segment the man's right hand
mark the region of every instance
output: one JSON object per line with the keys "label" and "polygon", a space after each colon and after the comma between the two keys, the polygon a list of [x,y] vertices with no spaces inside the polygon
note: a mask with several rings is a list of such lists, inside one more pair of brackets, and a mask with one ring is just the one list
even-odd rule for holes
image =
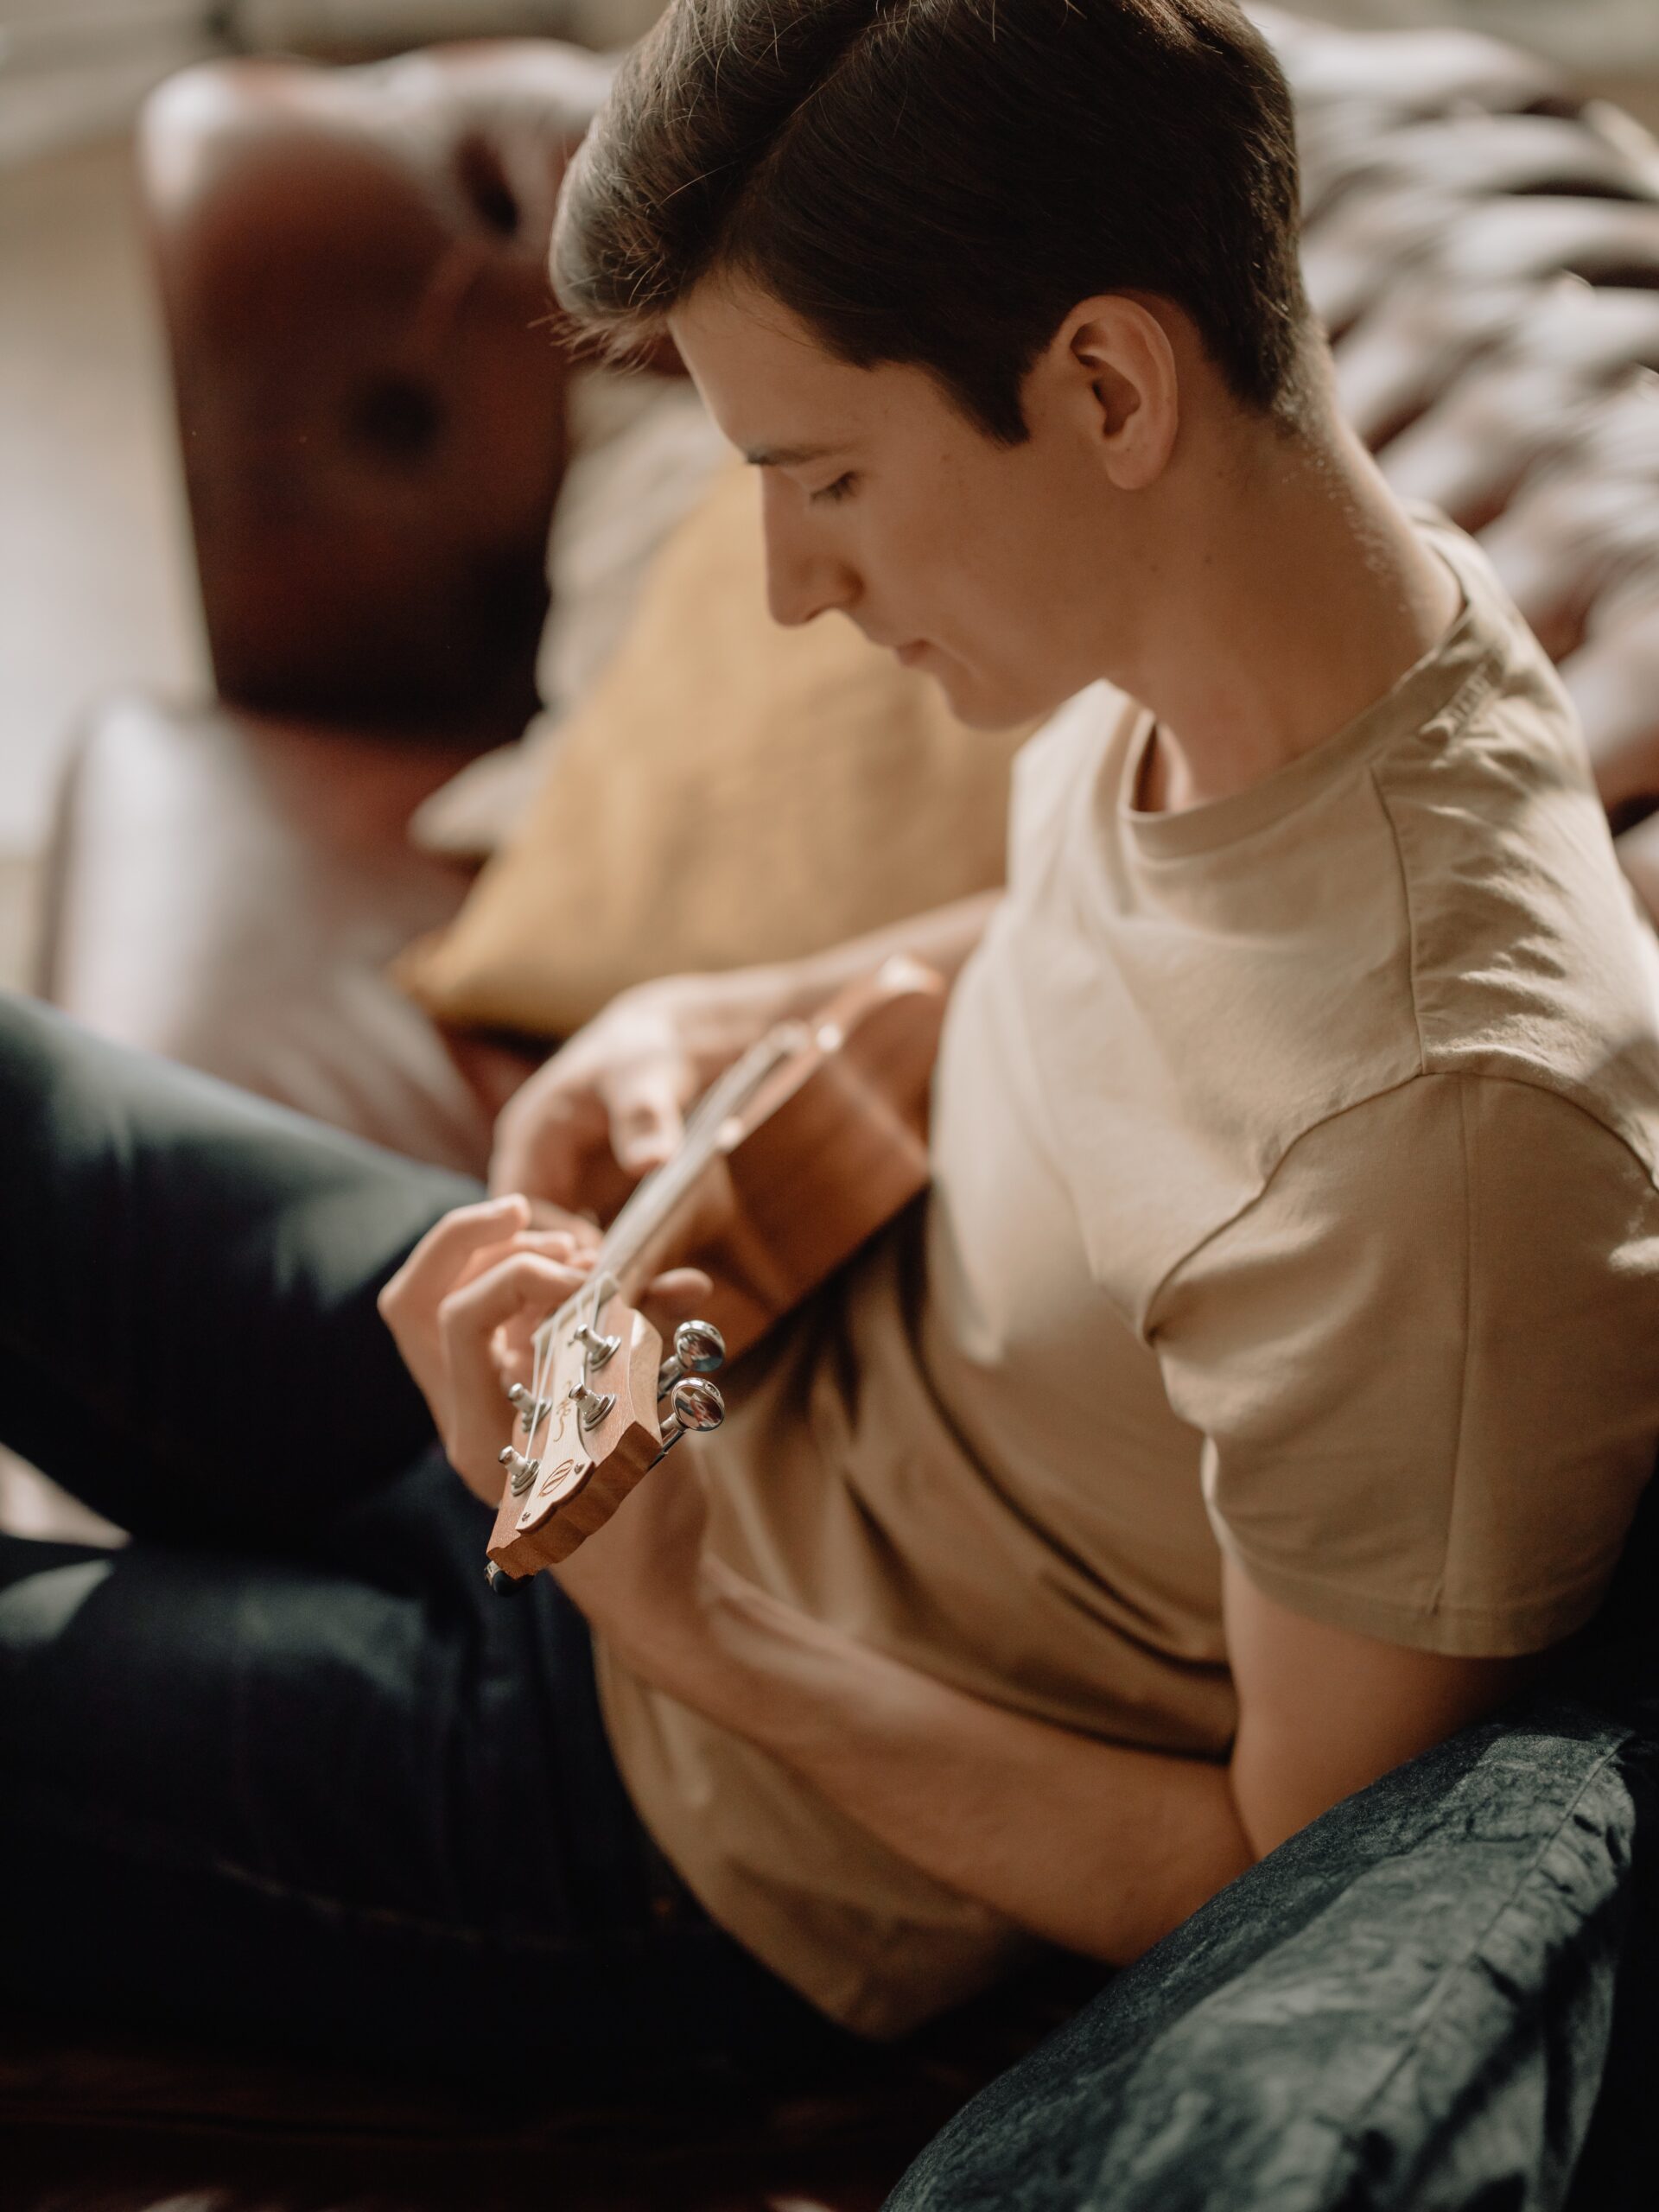
{"label": "man's right hand", "polygon": [[741,976],[677,976],[653,982],[624,992],[542,1066],[508,1102],[497,1121],[488,1178],[492,1193],[522,1192],[607,1224],[641,1177],[668,1159],[680,1140],[685,1109],[770,1024],[780,997],[776,982],[748,970]]}
{"label": "man's right hand", "polygon": [[626,990],[541,1067],[509,1101],[497,1121],[488,1180],[493,1194],[520,1192],[607,1224],[643,1175],[669,1158],[681,1135],[684,1109],[722,1071],[779,1020],[810,1016],[837,990],[857,977],[874,974],[889,955],[899,951],[922,959],[950,981],[978,941],[1000,894],[989,890],[796,961],[662,978]]}

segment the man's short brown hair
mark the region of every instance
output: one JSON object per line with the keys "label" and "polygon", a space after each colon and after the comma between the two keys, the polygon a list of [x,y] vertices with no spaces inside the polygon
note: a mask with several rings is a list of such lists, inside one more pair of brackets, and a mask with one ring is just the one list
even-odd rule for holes
{"label": "man's short brown hair", "polygon": [[1274,57],[1233,0],[677,0],[627,60],[567,181],[553,245],[554,284],[566,313],[623,353],[660,334],[665,315],[717,266],[752,279],[799,317],[832,354],[858,366],[903,362],[925,366],[985,432],[1011,444],[1027,435],[1019,397],[1026,374],[1075,303],[1098,292],[1143,289],[1185,308],[1231,390],[1246,404],[1292,420],[1301,404],[1307,315],[1297,261],[1298,180],[1291,99]]}

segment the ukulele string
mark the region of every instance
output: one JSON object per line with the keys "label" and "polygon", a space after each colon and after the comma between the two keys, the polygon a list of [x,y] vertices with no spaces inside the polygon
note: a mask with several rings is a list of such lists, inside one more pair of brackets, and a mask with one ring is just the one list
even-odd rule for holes
{"label": "ukulele string", "polygon": [[757,1090],[798,1041],[792,1025],[784,1025],[759,1039],[702,1095],[687,1118],[679,1146],[665,1165],[638,1185],[613,1221],[601,1247],[599,1267],[616,1275],[625,1272],[699,1177],[712,1156],[725,1123],[750,1101]]}
{"label": "ukulele string", "polygon": [[[590,1278],[534,1332],[531,1389],[532,1406],[538,1408],[547,1399],[556,1365],[558,1323],[572,1305],[591,1300],[585,1324],[594,1329],[605,1298],[694,1184],[712,1157],[725,1122],[742,1108],[799,1040],[793,1025],[783,1025],[759,1040],[706,1090],[687,1116],[679,1145],[666,1163],[636,1185],[603,1236]],[[524,1444],[525,1457],[535,1457],[537,1421]]]}

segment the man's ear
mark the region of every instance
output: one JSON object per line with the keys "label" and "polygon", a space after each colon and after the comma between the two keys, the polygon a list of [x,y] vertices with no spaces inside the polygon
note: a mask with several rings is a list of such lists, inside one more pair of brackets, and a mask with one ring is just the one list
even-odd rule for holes
{"label": "man's ear", "polygon": [[1175,353],[1165,325],[1153,308],[1128,294],[1106,294],[1082,302],[1068,315],[1050,348],[1050,367],[1059,379],[1070,404],[1080,410],[1091,442],[1115,486],[1124,491],[1143,490],[1156,481],[1168,462],[1179,423],[1180,390]]}

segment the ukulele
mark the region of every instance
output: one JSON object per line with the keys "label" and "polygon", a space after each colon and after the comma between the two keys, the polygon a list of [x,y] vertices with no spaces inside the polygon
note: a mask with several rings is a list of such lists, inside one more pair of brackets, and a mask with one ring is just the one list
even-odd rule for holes
{"label": "ukulele", "polygon": [[[690,1430],[716,1427],[725,1411],[711,1373],[753,1344],[927,1185],[926,1100],[946,1001],[944,982],[923,963],[901,954],[835,995],[813,1020],[779,1023],[721,1074],[693,1107],[675,1154],[638,1185],[605,1233],[589,1276],[533,1335],[531,1382],[510,1388],[518,1440],[500,1454],[508,1478],[487,1548],[486,1575],[504,1593],[570,1554],[608,1519],[635,1484]],[[677,1326],[671,1357],[636,1302],[644,1287],[668,1266],[702,1268],[715,1284],[705,1317]]]}

